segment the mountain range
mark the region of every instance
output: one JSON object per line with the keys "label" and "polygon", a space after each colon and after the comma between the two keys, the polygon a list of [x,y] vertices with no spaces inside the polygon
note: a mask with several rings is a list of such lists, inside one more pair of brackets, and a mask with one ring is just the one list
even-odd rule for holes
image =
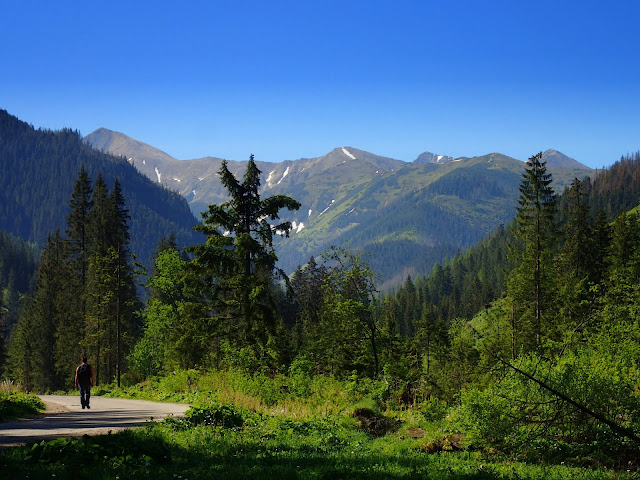
{"label": "mountain range", "polygon": [[[261,195],[287,194],[302,203],[302,207],[297,212],[284,212],[283,218],[293,221],[293,231],[290,237],[279,239],[276,246],[281,268],[290,272],[313,256],[320,255],[328,245],[343,244],[371,253],[370,264],[381,277],[381,288],[388,288],[399,283],[408,275],[415,276],[429,273],[434,263],[471,245],[501,224],[507,223],[514,216],[520,180],[525,166],[522,161],[497,153],[474,157],[454,157],[424,152],[412,163],[381,156],[346,146],[336,148],[321,157],[290,160],[274,163],[255,161],[261,172]],[[99,150],[123,157],[140,172],[155,182],[181,194],[197,217],[211,204],[220,204],[228,199],[217,175],[223,159],[216,157],[179,160],[156,148],[117,132],[102,128],[86,136],[84,141]],[[559,191],[573,179],[591,175],[591,169],[551,148],[542,155],[553,175],[555,188]],[[238,177],[244,173],[246,161],[228,160],[229,169]]]}

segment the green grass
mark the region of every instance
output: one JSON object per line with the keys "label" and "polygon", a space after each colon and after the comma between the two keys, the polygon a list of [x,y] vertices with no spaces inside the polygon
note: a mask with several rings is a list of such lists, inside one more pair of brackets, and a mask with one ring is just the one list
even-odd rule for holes
{"label": "green grass", "polygon": [[[55,440],[0,451],[0,479],[182,479],[398,479],[587,479],[634,478],[629,474],[597,469],[517,462],[496,454],[464,450],[462,435],[451,430],[441,405],[432,406],[431,417],[415,410],[391,411],[370,395],[379,385],[359,381],[341,382],[323,377],[293,379],[285,376],[250,375],[232,371],[203,374],[191,370],[120,389],[102,387],[102,394],[159,400],[187,401],[194,406],[184,419],[170,419],[138,429],[105,436]],[[367,408],[387,417],[397,426],[381,437],[366,432],[353,415],[355,408]]]}
{"label": "green grass", "polygon": [[606,471],[494,461],[472,452],[425,453],[419,440],[394,437],[373,438],[335,417],[320,418],[309,421],[294,421],[277,418],[255,418],[242,426],[230,428],[219,426],[194,425],[187,421],[172,420],[140,429],[103,437],[58,440],[0,452],[0,478],[63,479],[210,479],[214,478],[235,479],[255,478],[260,479],[419,479],[593,479],[620,478]]}
{"label": "green grass", "polygon": [[8,382],[2,382],[0,385],[0,421],[6,421],[39,413],[45,409],[45,405],[37,396],[21,392],[19,388]]}

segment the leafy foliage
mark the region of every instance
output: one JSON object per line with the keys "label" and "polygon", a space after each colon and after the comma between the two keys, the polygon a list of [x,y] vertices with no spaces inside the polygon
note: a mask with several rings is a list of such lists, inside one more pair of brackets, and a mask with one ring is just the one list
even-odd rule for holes
{"label": "leafy foliage", "polygon": [[[341,396],[324,396],[322,404],[317,406],[315,414],[284,411],[273,408],[260,412],[227,403],[211,402],[192,409],[188,419],[167,419],[160,423],[152,423],[143,428],[99,437],[84,437],[80,439],[59,439],[0,451],[3,473],[12,477],[55,478],[162,478],[207,479],[215,475],[236,479],[258,476],[262,478],[343,478],[370,479],[397,478],[416,479],[421,478],[452,479],[461,478],[494,479],[516,478],[527,479],[598,479],[611,478],[612,471],[601,469],[588,469],[565,466],[534,465],[468,451],[456,451],[457,437],[409,412],[393,412],[402,422],[398,429],[378,438],[363,431],[351,415],[353,407],[346,412],[326,414],[322,412],[334,412],[334,399]],[[181,379],[196,378],[203,391],[218,385],[217,378],[178,374]],[[621,472],[616,478],[634,478]],[[172,390],[162,390],[163,395],[170,395]],[[176,383],[175,387],[181,390],[185,385]],[[438,454],[433,450],[438,444],[441,449]]]}
{"label": "leafy foliage", "polygon": [[8,392],[0,391],[0,422],[11,420],[15,418],[27,416],[35,414],[45,409],[45,405],[37,396],[16,391]]}

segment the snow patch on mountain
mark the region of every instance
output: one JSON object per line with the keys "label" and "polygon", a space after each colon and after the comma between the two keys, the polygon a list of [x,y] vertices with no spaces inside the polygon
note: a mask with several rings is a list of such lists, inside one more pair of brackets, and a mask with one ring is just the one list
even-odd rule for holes
{"label": "snow patch on mountain", "polygon": [[276,183],[279,184],[280,184],[289,173],[290,167],[287,167],[284,173],[283,174],[282,178]]}
{"label": "snow patch on mountain", "polygon": [[352,154],[345,148],[342,148],[343,153],[352,159],[356,160],[356,157]]}
{"label": "snow patch on mountain", "polygon": [[266,180],[267,183],[270,188],[272,185],[272,180],[274,172],[275,174],[275,169],[274,171],[269,172],[269,174]]}
{"label": "snow patch on mountain", "polygon": [[179,178],[175,178],[174,176],[173,180],[179,182],[180,184],[181,180]]}
{"label": "snow patch on mountain", "polygon": [[300,222],[299,224],[295,221],[293,221],[292,224],[292,231],[295,231],[295,233],[300,233],[300,232],[305,226],[303,222]]}
{"label": "snow patch on mountain", "polygon": [[155,172],[157,176],[158,182],[159,183],[161,183],[161,174],[158,169],[159,168],[155,167]]}
{"label": "snow patch on mountain", "polygon": [[335,199],[333,199],[330,204],[330,205],[325,208],[318,216],[319,217],[321,216],[328,211],[331,206],[335,201]]}
{"label": "snow patch on mountain", "polygon": [[308,217],[310,217],[312,213],[312,209],[309,209],[308,213]]}

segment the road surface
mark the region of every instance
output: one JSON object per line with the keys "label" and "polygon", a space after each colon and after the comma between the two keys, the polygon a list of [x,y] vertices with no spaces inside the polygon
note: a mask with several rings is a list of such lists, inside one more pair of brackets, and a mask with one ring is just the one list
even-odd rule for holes
{"label": "road surface", "polygon": [[84,435],[101,435],[143,425],[150,420],[160,420],[168,416],[183,416],[189,405],[92,396],[91,401],[91,409],[81,409],[79,396],[43,395],[39,397],[47,404],[47,410],[42,414],[32,418],[0,423],[0,447],[16,446],[44,439],[47,440],[60,437],[80,437]]}

